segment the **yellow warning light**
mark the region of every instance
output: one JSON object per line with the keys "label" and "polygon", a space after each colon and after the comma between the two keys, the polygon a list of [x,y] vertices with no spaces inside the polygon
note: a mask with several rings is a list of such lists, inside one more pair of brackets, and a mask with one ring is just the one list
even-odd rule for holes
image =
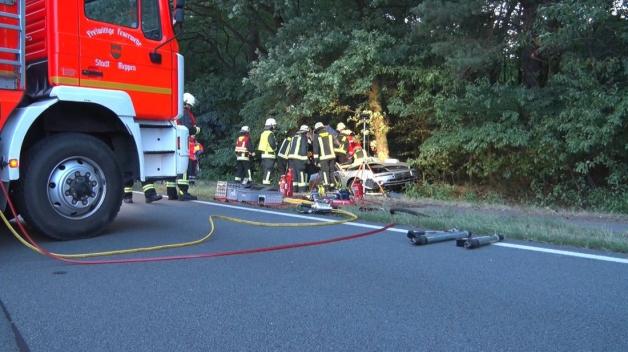
{"label": "yellow warning light", "polygon": [[17,159],[10,159],[8,164],[10,168],[17,168],[19,165],[19,163]]}

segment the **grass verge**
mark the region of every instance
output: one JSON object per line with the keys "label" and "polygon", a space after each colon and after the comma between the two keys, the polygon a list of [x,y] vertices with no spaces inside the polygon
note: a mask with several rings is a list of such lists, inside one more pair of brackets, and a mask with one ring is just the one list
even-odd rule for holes
{"label": "grass verge", "polygon": [[448,209],[424,210],[418,210],[428,216],[418,217],[413,215],[401,214],[390,215],[387,210],[369,211],[361,211],[356,207],[346,209],[358,214],[360,218],[365,220],[386,223],[392,222],[398,224],[410,225],[425,229],[438,230],[447,230],[453,228],[470,231],[477,234],[489,234],[498,233],[503,235],[508,239],[528,240],[563,245],[568,245],[592,249],[628,253],[628,233],[616,233],[606,230],[582,228],[554,218],[518,215],[508,214],[508,215],[478,212],[462,212]]}
{"label": "grass verge", "polygon": [[[453,228],[470,231],[477,234],[489,234],[498,233],[503,235],[508,239],[527,240],[548,243],[624,253],[628,253],[628,233],[617,233],[606,230],[585,228],[566,222],[559,217],[503,212],[498,209],[479,210],[467,209],[462,211],[458,208],[443,205],[431,208],[419,208],[418,211],[428,216],[420,217],[404,214],[397,214],[391,217],[386,207],[375,211],[360,211],[358,207],[347,207],[346,210],[356,213],[362,220],[384,223],[392,223],[415,226],[422,229],[440,230],[447,230]],[[215,192],[216,182],[200,180],[190,187],[190,193],[202,200],[213,200]],[[162,194],[166,193],[165,185],[158,183],[156,187],[158,192]]]}

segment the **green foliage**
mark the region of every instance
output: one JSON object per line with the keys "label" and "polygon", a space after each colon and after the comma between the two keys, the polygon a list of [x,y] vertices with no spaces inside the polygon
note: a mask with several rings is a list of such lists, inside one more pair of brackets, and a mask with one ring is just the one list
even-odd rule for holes
{"label": "green foliage", "polygon": [[[248,124],[256,137],[266,116],[276,117],[282,130],[321,120],[326,123],[347,122],[369,106],[369,94],[376,84],[388,131],[392,156],[410,159],[423,175],[424,185],[407,191],[412,195],[447,197],[447,187],[429,184],[472,184],[495,189],[505,196],[531,199],[538,204],[560,204],[572,207],[589,207],[625,211],[628,176],[628,4],[624,1],[590,0],[538,1],[435,0],[409,1],[378,0],[346,2],[326,0],[287,1],[273,0],[258,1],[226,0],[191,2],[183,48],[187,53],[188,87],[202,102],[197,111],[208,127],[202,132],[211,150],[203,161],[219,172],[229,173],[233,164],[232,141],[241,124]],[[490,192],[466,195],[470,200],[487,197]],[[502,198],[493,192],[495,201]],[[349,128],[359,127],[352,121]]]}
{"label": "green foliage", "polygon": [[456,192],[455,187],[447,184],[414,183],[406,187],[406,196],[413,198],[430,198],[442,200],[451,200],[456,198]]}

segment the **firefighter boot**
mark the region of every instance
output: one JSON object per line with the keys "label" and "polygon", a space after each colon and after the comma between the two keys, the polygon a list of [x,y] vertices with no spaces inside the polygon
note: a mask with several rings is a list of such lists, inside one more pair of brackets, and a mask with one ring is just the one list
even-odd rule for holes
{"label": "firefighter boot", "polygon": [[150,203],[161,200],[163,197],[162,195],[158,194],[154,193],[156,194],[149,195],[151,196],[146,196],[146,203]]}
{"label": "firefighter boot", "polygon": [[146,203],[150,203],[161,200],[163,198],[162,195],[155,193],[157,192],[153,189],[150,190],[146,192],[145,193],[145,199]]}
{"label": "firefighter boot", "polygon": [[185,192],[178,198],[180,201],[197,200],[197,197],[192,195],[187,192]]}
{"label": "firefighter boot", "polygon": [[169,200],[178,200],[177,186],[175,182],[168,181],[167,183],[166,181],[167,191],[167,195]]}
{"label": "firefighter boot", "polygon": [[123,199],[124,203],[130,204],[133,203],[133,188],[131,187],[125,187],[124,190],[124,194]]}

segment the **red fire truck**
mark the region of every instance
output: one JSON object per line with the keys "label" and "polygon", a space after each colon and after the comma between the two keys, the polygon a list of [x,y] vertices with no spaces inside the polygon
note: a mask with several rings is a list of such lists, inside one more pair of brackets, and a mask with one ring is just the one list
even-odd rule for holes
{"label": "red fire truck", "polygon": [[[188,160],[188,130],[176,124],[176,119],[183,114],[183,58],[179,53],[174,26],[183,21],[183,0],[176,0],[172,10],[168,0],[0,0],[0,179],[7,186],[20,214],[28,224],[41,233],[57,239],[71,239],[96,234],[115,218],[121,206],[124,184],[138,179],[144,181],[171,179],[186,171]],[[3,196],[0,204],[4,209],[6,201]]]}

